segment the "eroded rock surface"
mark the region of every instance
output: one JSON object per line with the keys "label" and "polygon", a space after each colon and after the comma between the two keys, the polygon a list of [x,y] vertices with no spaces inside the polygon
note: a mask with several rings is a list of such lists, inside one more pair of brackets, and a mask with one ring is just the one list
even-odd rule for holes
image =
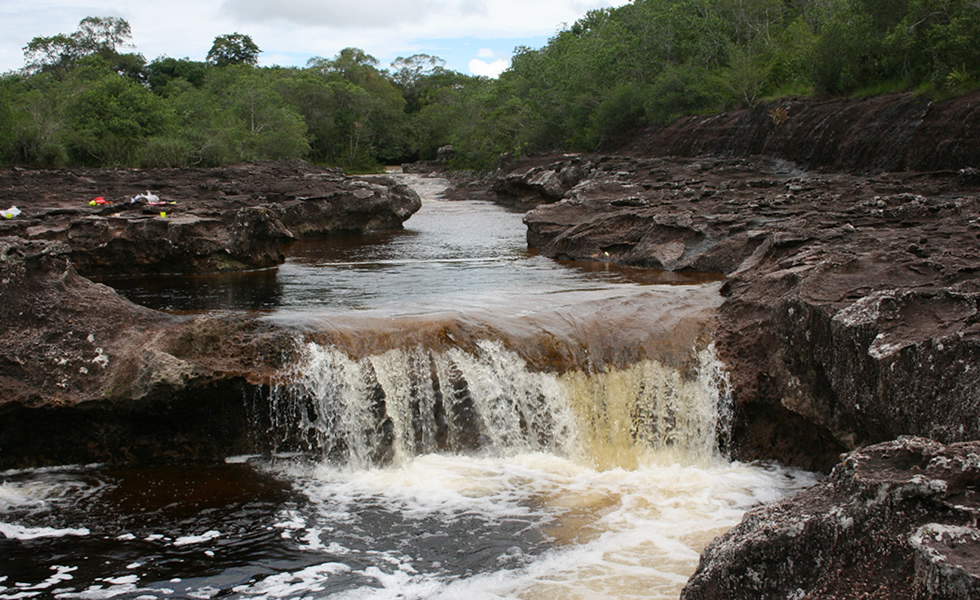
{"label": "eroded rock surface", "polygon": [[281,245],[287,241],[343,233],[355,233],[397,229],[421,206],[417,193],[388,177],[346,178],[340,172],[294,163],[260,163],[215,169],[97,170],[78,169],[49,171],[14,169],[0,171],[1,199],[22,212],[0,224],[0,468],[88,462],[213,461],[231,454],[254,451],[264,412],[251,405],[267,395],[270,379],[298,347],[295,335],[241,314],[180,317],[140,307],[81,275],[226,271],[275,265],[282,261]]}
{"label": "eroded rock surface", "polygon": [[[280,246],[287,241],[341,233],[360,233],[396,229],[422,206],[417,193],[385,176],[345,177],[341,172],[297,163],[269,162],[208,169],[136,169],[0,170],[1,199],[23,211],[14,219],[0,220],[0,235],[68,243],[75,268],[84,275],[160,272],[217,272],[274,266],[283,260]],[[160,203],[130,202],[140,194],[156,196]],[[102,198],[111,204],[90,206],[94,198]]]}
{"label": "eroded rock surface", "polygon": [[913,94],[892,94],[856,99],[839,99],[819,102],[803,99],[788,99],[743,110],[714,115],[684,118],[666,127],[652,127],[619,149],[619,153],[637,156],[709,156],[747,157],[761,155],[788,160],[814,168],[827,168],[845,172],[932,171],[980,166],[980,91],[936,102]]}
{"label": "eroded rock surface", "polygon": [[241,315],[178,317],[131,304],[108,287],[79,276],[71,265],[71,249],[64,243],[0,237],[0,405],[0,468],[93,462],[214,461],[231,454],[255,450],[254,434],[262,430],[261,411],[250,412],[250,405],[298,345],[293,335]]}
{"label": "eroded rock surface", "polygon": [[[710,117],[693,117],[639,136],[616,156],[579,157],[585,176],[556,202],[539,192],[537,208],[526,215],[529,245],[552,257],[614,262],[675,271],[717,271],[727,276],[718,317],[718,351],[730,368],[739,414],[733,440],[735,455],[742,459],[771,458],[817,470],[829,470],[842,450],[853,450],[823,484],[794,498],[748,513],[743,523],[708,547],[683,599],[963,599],[980,597],[980,495],[980,277],[980,145],[980,93],[937,103],[906,95],[821,103],[789,102]],[[567,157],[545,167],[559,173]]]}
{"label": "eroded rock surface", "polygon": [[980,597],[980,530],[977,526],[980,515],[980,441],[945,445],[921,438],[904,438],[849,453],[822,483],[794,497],[749,512],[739,525],[711,543],[704,552],[698,569],[683,591],[682,600],[726,600],[778,598],[837,600],[966,600]]}

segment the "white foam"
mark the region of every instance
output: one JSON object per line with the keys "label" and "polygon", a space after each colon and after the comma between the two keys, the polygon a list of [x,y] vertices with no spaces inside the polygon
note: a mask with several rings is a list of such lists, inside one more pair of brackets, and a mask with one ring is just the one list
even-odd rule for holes
{"label": "white foam", "polygon": [[[678,463],[670,452],[648,454],[637,468],[602,470],[548,453],[530,453],[507,457],[424,455],[397,467],[357,471],[321,465],[302,474],[293,466],[291,473],[312,504],[334,514],[337,501],[350,507],[362,501],[378,502],[409,517],[451,519],[459,515],[479,515],[490,521],[518,516],[545,523],[543,532],[554,541],[554,549],[529,560],[518,547],[504,552],[490,572],[464,579],[449,579],[443,572],[415,573],[411,558],[385,552],[372,567],[354,573],[373,579],[377,583],[330,597],[340,600],[403,598],[451,598],[486,599],[530,597],[676,598],[697,564],[701,550],[712,539],[735,525],[749,508],[778,499],[817,482],[813,474],[781,468],[731,463],[718,459],[694,466]],[[322,548],[320,526],[294,516],[285,521],[307,548]],[[304,584],[316,586],[315,579]]]}
{"label": "white foam", "polygon": [[260,455],[239,455],[226,457],[223,461],[227,464],[246,464],[249,462],[260,458]]}
{"label": "white foam", "polygon": [[73,567],[56,565],[51,567],[51,570],[56,572],[38,584],[30,584],[18,582],[14,585],[19,591],[14,594],[7,593],[8,588],[2,585],[8,577],[0,577],[0,598],[8,600],[41,596],[44,591],[62,583],[73,580],[72,572],[77,570],[77,567]]}
{"label": "white foam", "polygon": [[69,536],[77,536],[81,537],[90,535],[90,530],[86,528],[68,528],[60,529],[44,527],[24,527],[19,525],[0,522],[0,534],[9,539],[25,540],[43,538],[53,538]]}
{"label": "white foam", "polygon": [[129,595],[143,591],[150,591],[148,590],[141,590],[135,585],[126,582],[125,584],[105,586],[101,585],[93,585],[80,592],[60,592],[54,596],[59,599],[98,600],[106,600],[125,595]]}
{"label": "white foam", "polygon": [[546,500],[553,504],[558,515],[557,525],[549,531],[557,543],[557,548],[538,557],[522,568],[500,570],[450,582],[431,598],[465,598],[479,600],[520,597],[676,598],[699,560],[699,553],[708,542],[737,523],[746,509],[814,482],[812,475],[761,469],[745,465],[723,463],[699,468],[674,465],[647,465],[634,471],[619,470],[576,474],[554,490]]}
{"label": "white foam", "polygon": [[139,581],[139,577],[136,575],[127,575],[118,577],[105,578],[102,580],[109,584],[116,585],[134,584]]}
{"label": "white foam", "polygon": [[387,572],[375,567],[369,567],[357,573],[376,581],[382,587],[364,587],[339,593],[331,596],[332,600],[388,600],[421,599],[430,598],[434,594],[438,593],[443,583],[437,579],[415,573],[409,565],[400,565],[397,569],[391,572]]}
{"label": "white foam", "polygon": [[326,582],[333,575],[350,572],[350,567],[339,563],[330,562],[312,566],[296,572],[289,572],[281,573],[268,577],[254,585],[240,586],[233,588],[234,592],[249,597],[270,598],[314,597],[309,595],[324,591]]}
{"label": "white foam", "polygon": [[221,533],[217,531],[211,530],[199,535],[183,536],[176,539],[173,543],[174,546],[183,546],[207,542],[221,537]]}
{"label": "white foam", "polygon": [[81,499],[97,496],[105,487],[104,483],[90,478],[80,479],[71,471],[87,469],[91,467],[70,467],[64,467],[6,471],[0,475],[5,478],[11,478],[0,483],[0,513],[12,510],[27,509],[50,510],[61,501],[68,500],[74,503]]}

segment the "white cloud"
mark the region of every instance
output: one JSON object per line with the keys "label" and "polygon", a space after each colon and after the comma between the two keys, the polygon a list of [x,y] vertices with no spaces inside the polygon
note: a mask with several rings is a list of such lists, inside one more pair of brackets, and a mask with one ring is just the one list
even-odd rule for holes
{"label": "white cloud", "polygon": [[478,51],[477,56],[481,58],[495,58],[495,52],[491,49],[487,48],[483,48]]}
{"label": "white cloud", "polygon": [[488,11],[485,0],[418,0],[414,2],[406,2],[402,0],[358,0],[354,2],[347,0],[279,0],[273,3],[266,0],[223,0],[221,7],[222,14],[247,22],[263,23],[270,20],[303,26],[316,25],[334,28],[343,27],[384,28],[407,24],[422,23],[439,16],[464,17],[485,16]]}
{"label": "white cloud", "polygon": [[400,0],[279,0],[208,0],[213,3],[219,1],[221,17],[243,24],[278,27],[289,24],[297,28],[290,31],[291,35],[313,28],[324,28],[340,34],[350,33],[353,28],[370,35],[370,30],[385,30],[387,35],[396,37],[449,38],[469,37],[488,38],[553,35],[562,24],[572,22],[583,16],[587,10],[601,6],[626,4],[628,0],[536,0],[532,3],[525,0],[418,0],[411,2]]}
{"label": "white cloud", "polygon": [[469,62],[469,68],[472,74],[479,76],[483,76],[487,77],[496,78],[510,66],[510,60],[500,59],[489,63],[479,59],[474,59]]}
{"label": "white cloud", "polygon": [[[280,25],[288,25],[306,27],[313,25],[331,28],[352,27],[372,29],[385,28],[396,24],[416,22],[423,19],[426,11],[413,10],[411,3],[386,0],[358,0],[354,2],[346,2],[307,0],[281,0],[274,2],[263,0],[224,0],[221,6],[221,15],[227,18],[248,24],[276,23]],[[430,2],[423,2],[424,6]]]}

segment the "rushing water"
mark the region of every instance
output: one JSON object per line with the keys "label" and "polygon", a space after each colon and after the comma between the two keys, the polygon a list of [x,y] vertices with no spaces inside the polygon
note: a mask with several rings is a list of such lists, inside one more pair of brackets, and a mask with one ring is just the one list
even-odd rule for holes
{"label": "rushing water", "polygon": [[602,266],[561,263],[527,253],[521,216],[486,203],[439,200],[440,180],[409,178],[424,197],[423,209],[398,233],[293,245],[280,269],[233,276],[113,281],[113,285],[135,300],[173,312],[252,311],[295,330],[305,340],[298,361],[280,373],[263,409],[268,455],[229,458],[227,464],[207,467],[114,468],[97,465],[0,473],[0,598],[493,598],[676,598],[706,543],[736,523],[747,509],[782,497],[814,482],[812,475],[772,466],[733,463],[723,456],[730,409],[726,375],[710,344],[710,312],[719,304],[718,282]]}

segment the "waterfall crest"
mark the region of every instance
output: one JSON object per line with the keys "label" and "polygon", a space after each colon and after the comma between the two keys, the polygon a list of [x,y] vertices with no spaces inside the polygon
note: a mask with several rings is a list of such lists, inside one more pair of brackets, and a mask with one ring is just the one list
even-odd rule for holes
{"label": "waterfall crest", "polygon": [[706,460],[722,452],[730,418],[730,399],[725,372],[711,345],[691,352],[687,366],[669,366],[650,358],[624,368],[611,367],[590,374],[577,369],[562,373],[536,371],[518,354],[495,341],[481,341],[469,349],[432,350],[419,346],[355,358],[336,346],[307,342],[298,361],[282,373],[271,394],[271,438],[274,452],[299,452],[356,469],[409,461],[416,456],[436,452],[483,452],[496,456],[539,451],[564,456],[600,469],[635,468],[646,454],[665,454],[685,464]]}

